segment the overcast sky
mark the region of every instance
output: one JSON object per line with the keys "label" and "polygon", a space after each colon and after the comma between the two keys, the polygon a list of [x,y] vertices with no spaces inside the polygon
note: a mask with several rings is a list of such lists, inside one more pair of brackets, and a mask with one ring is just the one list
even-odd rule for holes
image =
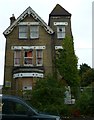
{"label": "overcast sky", "polygon": [[77,55],[79,60],[78,61],[78,65],[85,63],[92,67],[92,1],[94,0],[0,0],[0,75],[1,73],[0,80],[0,84],[3,84],[4,70],[4,57],[5,49],[5,39],[2,33],[3,33],[6,28],[10,25],[10,21],[9,18],[14,14],[16,18],[19,17],[20,14],[30,6],[48,25],[48,18],[50,13],[56,5],[57,4],[59,4],[72,14],[71,20],[72,26],[72,31],[74,39],[74,44],[76,55]]}

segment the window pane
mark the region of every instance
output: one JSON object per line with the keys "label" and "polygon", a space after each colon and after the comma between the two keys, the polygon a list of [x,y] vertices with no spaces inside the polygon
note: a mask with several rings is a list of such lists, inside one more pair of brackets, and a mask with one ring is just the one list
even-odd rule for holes
{"label": "window pane", "polygon": [[27,33],[19,33],[19,38],[27,38]]}
{"label": "window pane", "polygon": [[24,64],[27,65],[33,65],[33,51],[25,51],[24,56]]}
{"label": "window pane", "polygon": [[39,26],[30,26],[30,38],[39,38]]}
{"label": "window pane", "polygon": [[36,53],[36,62],[37,66],[42,66],[43,64],[43,51],[41,50],[37,50]]}
{"label": "window pane", "polygon": [[42,50],[37,50],[37,58],[42,58]]}
{"label": "window pane", "polygon": [[14,61],[15,66],[16,65],[20,65],[20,59],[19,58],[15,58]]}
{"label": "window pane", "polygon": [[30,65],[31,64],[32,66],[32,58],[24,58],[25,64]]}
{"label": "window pane", "polygon": [[42,65],[42,58],[39,59],[38,57],[37,61],[37,65],[40,66]]}
{"label": "window pane", "polygon": [[57,26],[57,38],[65,38],[65,26]]}
{"label": "window pane", "polygon": [[23,25],[19,26],[19,38],[27,38],[28,32],[28,26],[21,26]]}
{"label": "window pane", "polygon": [[21,58],[21,52],[19,51],[15,51],[14,53],[14,57],[17,58]]}
{"label": "window pane", "polygon": [[19,26],[19,32],[24,32],[22,33],[27,32],[27,26]]}
{"label": "window pane", "polygon": [[37,32],[34,32],[30,33],[30,38],[39,38],[39,34]]}
{"label": "window pane", "polygon": [[65,38],[65,33],[61,33],[61,32],[57,34],[58,36],[58,38]]}
{"label": "window pane", "polygon": [[14,51],[14,65],[20,65],[21,53],[21,51]]}
{"label": "window pane", "polygon": [[15,115],[13,114],[17,115],[19,114],[20,115],[26,115],[28,110],[27,110],[25,106],[17,102],[10,101],[4,100],[3,101],[4,105],[3,103],[3,111],[2,109],[3,114],[8,114],[6,115],[10,114],[8,115]]}

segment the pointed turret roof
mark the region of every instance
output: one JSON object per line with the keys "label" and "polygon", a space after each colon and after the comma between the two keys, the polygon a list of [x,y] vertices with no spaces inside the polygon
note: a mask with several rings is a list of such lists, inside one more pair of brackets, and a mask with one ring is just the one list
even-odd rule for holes
{"label": "pointed turret roof", "polygon": [[71,16],[71,14],[61,6],[58,4],[57,4],[50,14],[50,16]]}

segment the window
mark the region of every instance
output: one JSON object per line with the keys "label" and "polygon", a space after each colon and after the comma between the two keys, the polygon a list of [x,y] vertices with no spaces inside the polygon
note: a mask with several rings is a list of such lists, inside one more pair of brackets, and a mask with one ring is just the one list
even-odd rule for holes
{"label": "window", "polygon": [[26,115],[28,110],[27,110],[25,106],[19,103],[11,101],[3,100],[3,109],[2,110],[3,114],[10,115]]}
{"label": "window", "polygon": [[24,25],[20,25],[19,28],[19,38],[23,39],[27,39],[28,33],[28,26]]}
{"label": "window", "polygon": [[5,81],[5,87],[11,87],[11,82],[9,81]]}
{"label": "window", "polygon": [[42,66],[43,64],[43,51],[41,50],[37,50],[36,53],[36,65],[38,66]]}
{"label": "window", "polygon": [[57,26],[57,38],[62,39],[60,38],[65,38],[65,26]]}
{"label": "window", "polygon": [[24,54],[24,65],[33,65],[33,50],[29,50],[31,51],[25,51]]}
{"label": "window", "polygon": [[39,26],[38,26],[32,25],[34,26],[30,26],[30,38],[32,39],[36,38],[39,38]]}
{"label": "window", "polygon": [[14,51],[14,66],[20,66],[20,61],[21,55],[21,51]]}

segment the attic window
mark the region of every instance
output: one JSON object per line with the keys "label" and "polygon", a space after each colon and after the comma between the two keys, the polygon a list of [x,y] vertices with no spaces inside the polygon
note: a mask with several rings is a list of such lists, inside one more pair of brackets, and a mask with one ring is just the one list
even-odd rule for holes
{"label": "attic window", "polygon": [[60,39],[65,38],[65,26],[57,26],[57,38]]}
{"label": "attic window", "polygon": [[22,39],[27,39],[28,31],[28,26],[24,25],[20,25],[19,28],[19,38]]}
{"label": "attic window", "polygon": [[33,26],[30,26],[30,38],[33,39],[39,38],[39,26],[35,25],[31,25]]}
{"label": "attic window", "polygon": [[19,39],[28,39],[26,38],[31,39],[35,39],[39,38],[39,23],[37,22],[23,22],[19,23]]}

